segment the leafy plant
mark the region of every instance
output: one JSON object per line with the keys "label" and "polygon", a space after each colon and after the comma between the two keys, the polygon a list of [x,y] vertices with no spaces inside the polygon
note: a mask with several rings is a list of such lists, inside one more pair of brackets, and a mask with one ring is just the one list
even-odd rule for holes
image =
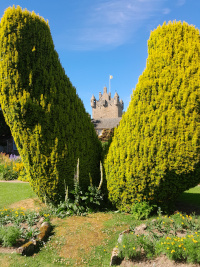
{"label": "leafy plant", "polygon": [[156,206],[155,205],[151,205],[147,202],[146,201],[142,201],[142,202],[137,201],[132,205],[130,213],[133,215],[134,219],[139,220],[147,219],[150,215],[153,210]]}
{"label": "leafy plant", "polygon": [[155,251],[154,244],[147,236],[143,235],[134,235],[134,233],[132,231],[131,234],[126,234],[123,236],[122,243],[119,243],[117,247],[118,247],[120,252],[119,256],[122,258],[129,258],[127,259],[141,257],[142,253],[144,253],[145,254],[147,258],[152,258],[154,255]]}
{"label": "leafy plant", "polygon": [[13,246],[16,242],[18,238],[19,238],[21,234],[21,229],[20,231],[19,227],[13,226],[1,226],[0,229],[0,244],[1,242],[4,247],[6,247]]}
{"label": "leafy plant", "polygon": [[103,200],[103,196],[101,192],[101,190],[94,186],[89,186],[87,192],[83,192],[81,189],[80,185],[76,182],[75,181],[74,190],[70,191],[69,197],[63,202],[60,202],[60,203],[57,207],[51,206],[52,212],[57,216],[62,218],[69,215],[85,215],[89,212],[93,211],[98,210]]}
{"label": "leafy plant", "polygon": [[20,156],[16,156],[11,154],[10,156],[4,153],[0,153],[0,179],[3,180],[13,180],[17,179],[21,171],[24,169],[23,164],[21,160]]}
{"label": "leafy plant", "polygon": [[103,195],[101,191],[101,187],[103,182],[103,169],[101,162],[100,163],[101,179],[98,188],[92,184],[92,179],[91,175],[89,175],[90,183],[86,192],[83,191],[79,183],[79,159],[78,159],[76,172],[74,176],[74,190],[69,191],[68,193],[68,188],[69,187],[65,188],[65,201],[61,202],[60,203],[57,207],[55,207],[51,205],[52,212],[57,216],[62,218],[68,215],[85,215],[89,212],[95,211],[98,210],[103,200]]}
{"label": "leafy plant", "polygon": [[22,235],[25,240],[29,240],[34,237],[38,235],[40,233],[39,229],[31,227],[28,227],[28,229],[26,229],[23,231],[23,235]]}

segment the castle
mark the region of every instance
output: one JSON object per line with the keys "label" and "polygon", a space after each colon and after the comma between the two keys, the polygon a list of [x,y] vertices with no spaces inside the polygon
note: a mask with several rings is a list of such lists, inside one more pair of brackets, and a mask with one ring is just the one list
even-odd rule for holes
{"label": "castle", "polygon": [[111,92],[107,93],[107,89],[108,88],[104,87],[103,92],[103,94],[99,93],[99,100],[96,100],[96,99],[93,94],[91,99],[92,115],[92,121],[93,123],[98,136],[102,136],[103,130],[109,129],[110,130],[115,128],[119,123],[122,117],[123,110],[124,106],[123,100],[119,100],[119,96],[116,91],[114,98],[111,98]]}

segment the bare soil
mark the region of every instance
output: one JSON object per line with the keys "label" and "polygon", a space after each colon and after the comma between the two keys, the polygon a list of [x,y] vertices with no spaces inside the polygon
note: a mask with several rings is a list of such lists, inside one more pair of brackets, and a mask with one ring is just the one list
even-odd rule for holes
{"label": "bare soil", "polygon": [[198,264],[190,264],[186,263],[176,262],[170,260],[164,255],[161,256],[151,260],[144,259],[139,261],[135,260],[131,261],[130,259],[129,261],[127,260],[122,261],[121,265],[119,266],[128,267],[164,267],[199,267],[200,265]]}

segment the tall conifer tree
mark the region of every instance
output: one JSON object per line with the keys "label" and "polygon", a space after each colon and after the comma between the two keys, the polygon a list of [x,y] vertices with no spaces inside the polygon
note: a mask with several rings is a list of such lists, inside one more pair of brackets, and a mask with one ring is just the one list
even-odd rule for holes
{"label": "tall conifer tree", "polygon": [[110,147],[105,164],[106,173],[109,196],[112,202],[122,209],[128,210],[135,201],[141,201],[146,200],[161,205],[165,205],[170,201],[174,201],[183,191],[196,185],[200,182],[200,39],[199,30],[187,23],[175,22],[164,23],[151,33],[148,43],[148,55],[146,68],[140,77],[127,111],[122,118],[119,127],[115,130],[113,140]]}
{"label": "tall conifer tree", "polygon": [[18,6],[6,10],[0,24],[0,103],[7,123],[10,127],[13,136],[27,172],[30,177],[31,185],[40,198],[47,198],[55,203],[64,198],[65,190],[65,186],[73,187],[73,180],[78,158],[80,163],[80,185],[86,187],[89,183],[89,173],[92,177],[94,183],[98,184],[100,174],[99,167],[101,152],[101,145],[98,139],[90,119],[86,112],[82,102],[76,93],[76,90],[71,83],[60,63],[57,52],[55,51],[53,42],[48,24],[43,18],[26,10],[23,10]]}

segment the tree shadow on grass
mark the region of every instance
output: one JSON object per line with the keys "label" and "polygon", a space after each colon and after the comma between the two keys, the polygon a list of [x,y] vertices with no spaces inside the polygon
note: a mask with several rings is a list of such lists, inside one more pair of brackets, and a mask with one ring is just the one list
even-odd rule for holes
{"label": "tree shadow on grass", "polygon": [[177,200],[175,204],[176,210],[180,211],[181,212],[189,214],[194,213],[197,215],[200,215],[200,193],[192,193],[184,192]]}

